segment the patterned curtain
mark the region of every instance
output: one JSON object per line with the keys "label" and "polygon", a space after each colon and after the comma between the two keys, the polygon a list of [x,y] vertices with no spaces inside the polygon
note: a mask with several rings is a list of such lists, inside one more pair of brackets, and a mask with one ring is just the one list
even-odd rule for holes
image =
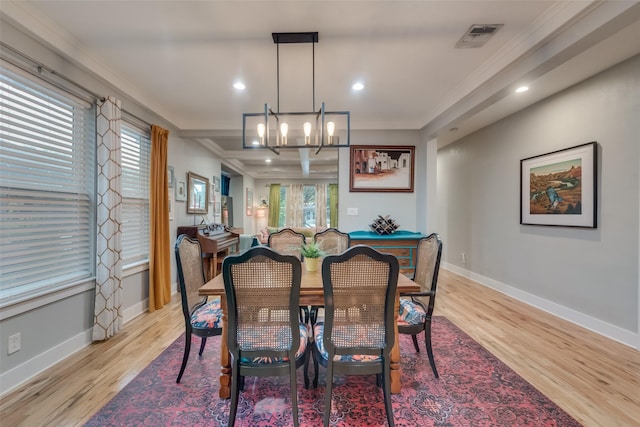
{"label": "patterned curtain", "polygon": [[287,195],[286,218],[286,227],[303,227],[303,184],[291,184],[289,193]]}
{"label": "patterned curtain", "polygon": [[330,221],[330,227],[338,228],[338,184],[329,184]]}
{"label": "patterned curtain", "polygon": [[327,227],[326,208],[326,201],[327,197],[326,192],[326,184],[316,184],[316,210],[315,214],[316,222],[316,227]]}
{"label": "patterned curtain", "polygon": [[170,241],[169,222],[168,189],[167,157],[169,131],[153,124],[151,131],[150,198],[150,243],[149,266],[149,311],[152,312],[161,308],[171,300]]}
{"label": "patterned curtain", "polygon": [[122,278],[121,235],[122,204],[121,187],[121,101],[109,97],[97,104],[97,157],[98,167],[97,190],[97,238],[96,242],[97,254],[96,282],[93,339],[95,341],[105,340],[116,334],[122,327],[122,301],[123,297]]}
{"label": "patterned curtain", "polygon": [[269,208],[268,227],[278,227],[279,223],[280,197],[280,184],[270,184],[269,201]]}

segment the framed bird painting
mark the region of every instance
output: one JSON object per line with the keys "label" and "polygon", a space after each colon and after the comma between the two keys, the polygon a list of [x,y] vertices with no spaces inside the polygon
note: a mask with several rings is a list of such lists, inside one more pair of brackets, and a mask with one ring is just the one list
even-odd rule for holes
{"label": "framed bird painting", "polygon": [[521,188],[520,223],[524,225],[538,225],[597,228],[597,143],[596,141],[520,160],[521,178]]}

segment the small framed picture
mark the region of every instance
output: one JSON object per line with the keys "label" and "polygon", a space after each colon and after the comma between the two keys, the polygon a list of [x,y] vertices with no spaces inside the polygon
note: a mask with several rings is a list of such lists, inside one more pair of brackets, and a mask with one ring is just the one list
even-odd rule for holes
{"label": "small framed picture", "polygon": [[169,188],[173,188],[175,184],[174,166],[168,166],[168,186]]}
{"label": "small framed picture", "polygon": [[186,201],[186,197],[187,193],[186,188],[186,182],[184,181],[178,181],[176,186],[175,193],[175,200],[178,201],[182,202]]}
{"label": "small framed picture", "polygon": [[592,142],[524,159],[520,163],[521,175],[521,188],[520,223],[526,225],[540,225],[597,228],[596,208],[597,204],[597,142]]}

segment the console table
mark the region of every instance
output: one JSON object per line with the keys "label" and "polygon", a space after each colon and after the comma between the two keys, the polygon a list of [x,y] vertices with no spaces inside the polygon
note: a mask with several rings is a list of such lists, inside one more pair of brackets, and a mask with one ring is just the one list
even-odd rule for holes
{"label": "console table", "polygon": [[427,236],[421,233],[403,230],[399,230],[389,235],[380,235],[371,231],[354,231],[349,233],[351,245],[363,244],[372,247],[377,250],[395,255],[398,259],[400,266],[400,272],[412,276],[415,270],[417,247],[417,241],[421,238]]}

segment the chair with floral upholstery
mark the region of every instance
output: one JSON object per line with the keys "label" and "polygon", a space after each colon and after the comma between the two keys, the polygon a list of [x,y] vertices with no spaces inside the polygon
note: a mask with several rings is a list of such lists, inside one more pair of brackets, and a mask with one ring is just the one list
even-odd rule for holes
{"label": "chair with floral upholstery", "polygon": [[201,246],[198,240],[183,234],[176,239],[175,252],[178,274],[179,287],[182,301],[182,307],[185,323],[185,345],[182,363],[176,382],[179,383],[185,370],[189,357],[192,334],[202,338],[199,353],[201,357],[208,337],[222,335],[222,314],[219,297],[207,302],[207,297],[198,296],[198,289],[205,284],[205,275],[202,260]]}
{"label": "chair with floral upholstery", "polygon": [[315,373],[313,386],[317,386],[318,376],[318,362],[326,368],[326,380],[324,425],[329,426],[331,409],[333,374],[356,375],[375,375],[379,385],[381,379],[388,425],[394,426],[390,389],[390,352],[395,340],[394,324],[395,320],[395,298],[400,264],[395,256],[381,253],[370,247],[362,245],[357,245],[340,254],[327,256],[323,262],[322,269],[325,309],[325,319],[314,326],[314,341],[313,350]]}
{"label": "chair with floral upholstery", "polygon": [[434,359],[431,340],[431,323],[435,302],[440,262],[443,244],[438,234],[434,233],[417,241],[416,267],[413,280],[421,286],[421,291],[417,293],[401,293],[398,321],[398,332],[402,334],[411,334],[416,352],[420,352],[416,335],[424,330],[425,338],[425,345],[431,367],[435,377],[439,378]]}
{"label": "chair with floral upholstery", "polygon": [[[228,346],[231,356],[231,395],[229,425],[234,425],[237,409],[239,394],[246,376],[290,376],[291,401],[294,425],[298,426],[297,390],[296,385],[296,368],[307,365],[309,332],[306,325],[300,322],[298,317],[301,277],[301,263],[298,257],[287,255],[282,255],[265,246],[257,246],[237,255],[227,256],[223,262],[222,270],[228,307]],[[305,389],[309,382],[305,371]]]}

